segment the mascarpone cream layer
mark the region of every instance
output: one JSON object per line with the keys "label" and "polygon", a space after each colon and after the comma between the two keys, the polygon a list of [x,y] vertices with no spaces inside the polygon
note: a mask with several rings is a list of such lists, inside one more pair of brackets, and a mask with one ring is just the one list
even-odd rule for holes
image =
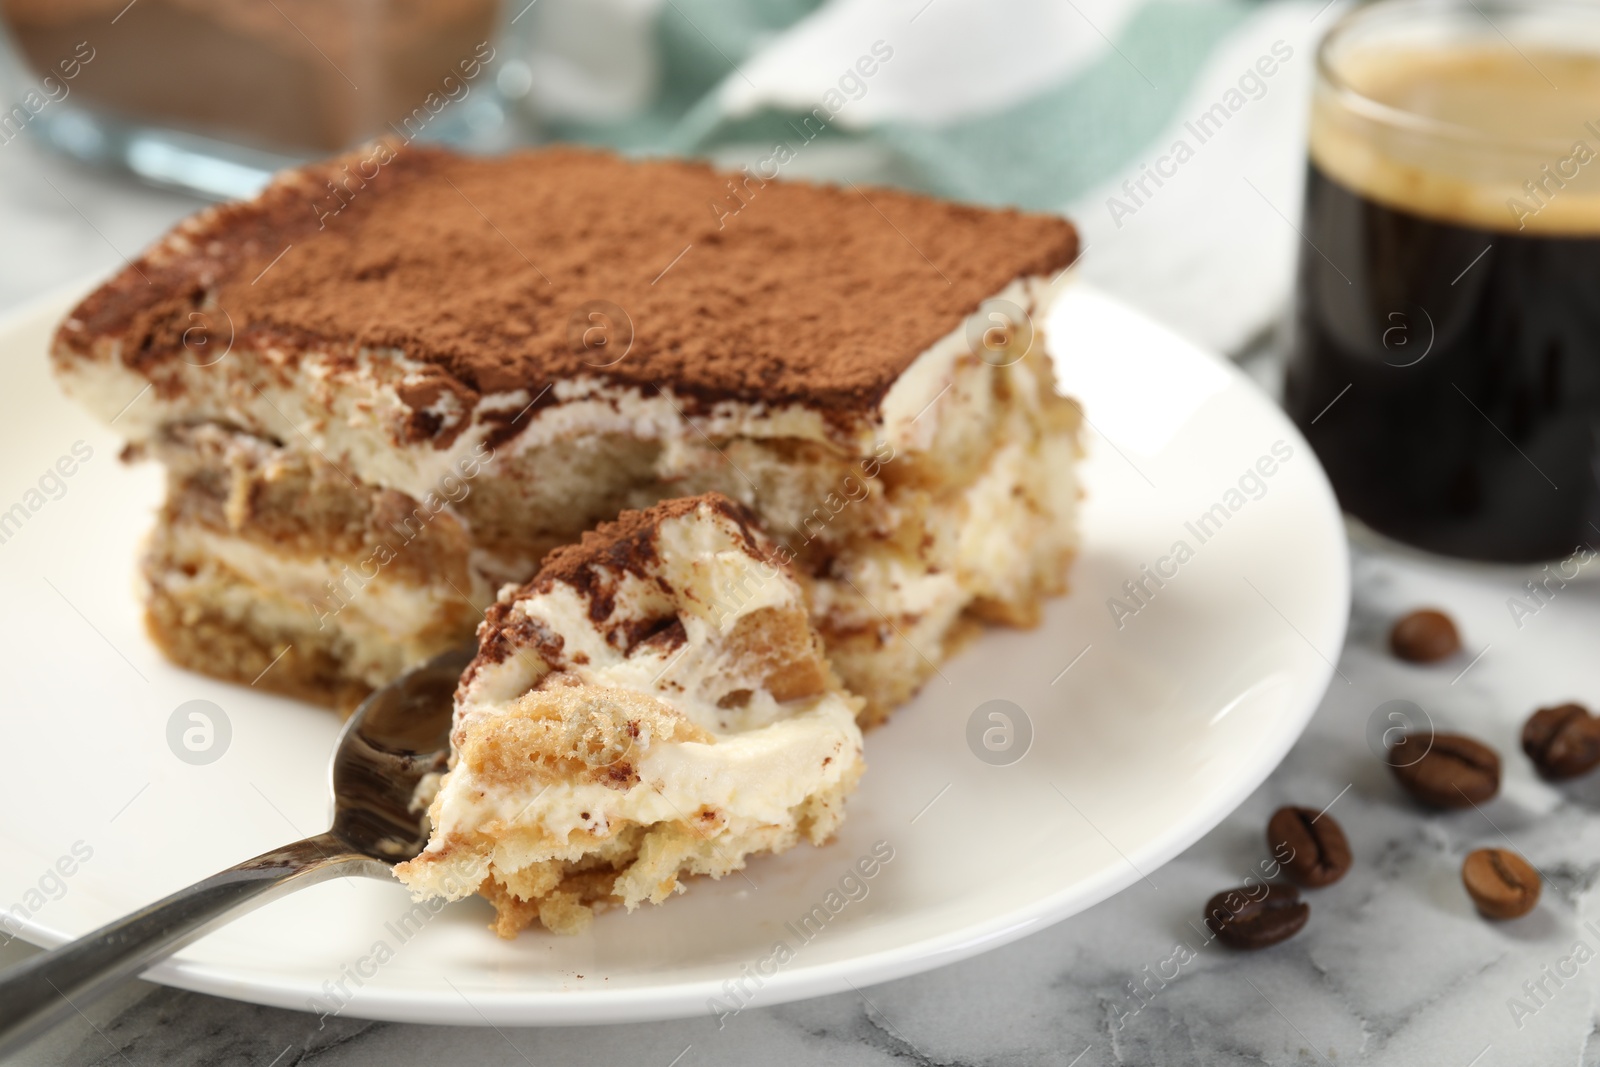
{"label": "mascarpone cream layer", "polygon": [[[160,549],[164,555],[201,564],[194,578],[178,570],[164,570],[147,576],[174,597],[280,633],[327,632],[345,649],[350,672],[374,687],[390,681],[397,672],[436,653],[440,630],[451,618],[477,614],[447,582],[424,586],[398,580],[380,571],[374,578],[359,582],[346,561],[285,555],[270,548],[193,525],[181,525],[160,531]],[[469,594],[481,601],[490,595],[486,583],[475,575]],[[330,594],[329,582],[340,594]]]}
{"label": "mascarpone cream layer", "polygon": [[[886,394],[876,413],[843,432],[812,407],[723,401],[688,420],[689,401],[667,389],[658,393],[617,386],[600,377],[566,379],[551,387],[555,403],[520,390],[483,396],[473,410],[465,410],[452,392],[443,392],[431,409],[445,428],[464,427],[447,448],[436,448],[431,441],[407,444],[403,433],[413,410],[400,400],[401,390],[438,379],[438,369],[391,350],[363,350],[352,362],[313,352],[295,355],[272,348],[247,355],[231,352],[207,364],[170,364],[154,372],[173,395],[125,365],[115,344],[94,360],[64,353],[55,360],[58,376],[66,393],[137,442],[151,439],[163,426],[178,422],[219,421],[296,446],[308,445],[362,481],[423,497],[480,450],[499,423],[479,421],[484,415],[521,416],[528,425],[504,446],[514,453],[566,439],[596,434],[621,434],[665,443],[701,443],[705,437],[797,438],[830,442],[865,456],[879,440],[905,451],[926,451],[939,435],[941,420],[959,391],[951,389],[964,368],[972,368],[970,332],[988,330],[995,321],[983,308],[912,361]],[[1067,271],[1053,278],[1018,278],[994,297],[1020,307],[1034,325],[1037,344],[1044,315],[1071,275]]]}

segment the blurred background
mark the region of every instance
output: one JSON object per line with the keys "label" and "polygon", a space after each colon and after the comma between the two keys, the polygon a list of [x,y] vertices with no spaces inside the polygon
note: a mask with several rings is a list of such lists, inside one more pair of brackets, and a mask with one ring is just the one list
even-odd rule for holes
{"label": "blurred background", "polygon": [[247,195],[277,166],[335,151],[380,133],[489,151],[554,139],[610,145],[631,153],[697,155],[762,174],[894,184],[975,202],[1066,213],[1081,227],[1088,248],[1082,274],[1206,346],[1237,355],[1267,340],[1288,298],[1296,252],[1313,41],[1338,13],[1317,3],[1212,0],[440,0],[0,0],[8,32],[0,63],[5,109],[0,116],[0,309],[110,271],[208,198]]}

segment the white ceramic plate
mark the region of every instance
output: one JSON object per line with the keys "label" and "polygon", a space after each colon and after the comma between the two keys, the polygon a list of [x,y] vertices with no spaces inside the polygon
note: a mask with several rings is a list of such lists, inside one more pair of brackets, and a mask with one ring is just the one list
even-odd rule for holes
{"label": "white ceramic plate", "polygon": [[[1348,599],[1347,553],[1335,500],[1309,447],[1276,407],[1231,367],[1081,284],[1062,301],[1048,328],[1066,387],[1083,400],[1094,430],[1085,469],[1084,543],[1069,596],[1053,603],[1038,630],[989,632],[943,668],[916,701],[867,738],[868,772],[836,842],[752,861],[746,876],[699,882],[663,907],[602,915],[585,936],[563,938],[533,932],[506,943],[487,932],[488,906],[469,900],[416,923],[403,887],[370,879],[324,883],[273,903],[213,933],[149,975],[159,982],[263,1003],[376,1018],[470,1024],[564,1024],[680,1016],[835,992],[935,967],[1014,940],[1090,906],[1151,872],[1214,826],[1268,775],[1301,732],[1323,692],[1344,636]],[[45,343],[66,302],[53,300],[0,325],[0,645],[9,683],[0,722],[8,769],[0,778],[0,920],[30,941],[52,946],[251,855],[324,828],[330,807],[325,769],[339,723],[328,712],[169,667],[143,635],[132,579],[136,549],[160,494],[158,470],[118,463],[119,440],[64,401],[48,376]],[[224,709],[232,734],[220,759],[192,766],[168,747],[168,719],[189,700],[209,700]],[[1006,726],[976,709],[994,700],[1013,702],[1011,749],[980,760],[983,732],[1003,747]],[[875,848],[882,861],[868,880],[853,871]],[[1123,587],[1142,580],[1150,594],[1141,607]],[[28,513],[19,527],[2,524],[13,503]],[[1144,567],[1168,573],[1159,588]]]}

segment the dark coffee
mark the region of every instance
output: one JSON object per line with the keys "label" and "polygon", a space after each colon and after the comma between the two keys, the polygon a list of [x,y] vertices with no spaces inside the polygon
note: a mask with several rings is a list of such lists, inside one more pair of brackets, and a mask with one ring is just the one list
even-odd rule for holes
{"label": "dark coffee", "polygon": [[1327,469],[1343,508],[1380,533],[1425,549],[1464,558],[1522,563],[1561,557],[1600,537],[1600,209],[1594,194],[1600,166],[1600,105],[1586,115],[1550,103],[1600,82],[1600,62],[1569,55],[1537,58],[1570,92],[1556,95],[1514,51],[1416,59],[1392,56],[1371,94],[1390,106],[1416,109],[1443,123],[1471,120],[1485,140],[1516,137],[1516,150],[1404,135],[1343,114],[1324,92],[1314,112],[1293,354],[1285,382],[1285,405]]}

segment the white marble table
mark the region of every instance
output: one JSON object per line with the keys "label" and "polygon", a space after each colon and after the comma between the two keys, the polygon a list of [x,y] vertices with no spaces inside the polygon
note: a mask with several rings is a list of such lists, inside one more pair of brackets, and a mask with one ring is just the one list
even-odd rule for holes
{"label": "white marble table", "polygon": [[[559,1029],[459,1029],[318,1018],[136,983],[84,1011],[15,1060],[24,1064],[400,1065],[413,1063],[710,1065],[735,1064],[1167,1064],[1600,1064],[1595,1005],[1599,962],[1556,982],[1543,969],[1563,967],[1578,940],[1599,950],[1600,906],[1592,889],[1600,868],[1600,779],[1556,790],[1537,781],[1515,747],[1520,721],[1536,706],[1574,698],[1600,705],[1600,670],[1592,644],[1600,631],[1600,588],[1581,577],[1518,627],[1506,604],[1533,572],[1450,566],[1358,545],[1353,624],[1333,686],[1304,738],[1273,777],[1215,831],[1155,875],[1092,910],[1002,949],[944,969],[853,994],[743,1012],[720,1032],[709,1018],[626,1026]],[[196,205],[184,197],[118,184],[43,156],[24,138],[0,149],[0,310],[114,266]],[[1312,895],[1313,920],[1298,938],[1263,953],[1236,954],[1211,946],[1169,983],[1145,978],[1186,937],[1207,896],[1240,882],[1260,856],[1266,815],[1287,802],[1333,809],[1353,842],[1358,865],[1341,884]],[[1370,714],[1391,698],[1415,700],[1442,726],[1475,733],[1502,751],[1508,769],[1502,795],[1481,812],[1423,815],[1401,797],[1364,739]],[[1477,919],[1459,885],[1458,867],[1467,850],[1508,841],[1547,875],[1544,903],[1525,920],[1496,926]],[[1461,621],[1469,650],[1450,665],[1422,670],[1397,663],[1383,651],[1386,626],[1398,612],[1426,603],[1445,606]],[[34,950],[16,942],[0,948],[0,966],[26,958]],[[1143,980],[1153,992],[1134,1000],[1129,987]],[[1523,985],[1542,981],[1546,992],[1530,999]],[[1528,1008],[1515,1020],[1508,1002],[1515,996]]]}

